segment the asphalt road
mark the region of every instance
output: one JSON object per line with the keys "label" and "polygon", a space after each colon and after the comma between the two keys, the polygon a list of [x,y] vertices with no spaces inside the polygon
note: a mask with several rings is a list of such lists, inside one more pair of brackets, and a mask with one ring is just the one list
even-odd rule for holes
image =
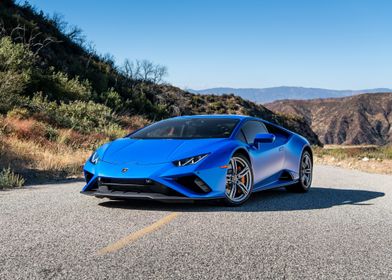
{"label": "asphalt road", "polygon": [[204,204],[165,204],[149,202],[127,202],[101,200],[79,194],[83,182],[30,187],[26,189],[0,192],[0,279],[223,279],[300,279],[392,279],[392,177],[316,165],[313,188],[308,194],[289,193],[284,190],[276,190],[258,193],[243,207],[229,208]]}

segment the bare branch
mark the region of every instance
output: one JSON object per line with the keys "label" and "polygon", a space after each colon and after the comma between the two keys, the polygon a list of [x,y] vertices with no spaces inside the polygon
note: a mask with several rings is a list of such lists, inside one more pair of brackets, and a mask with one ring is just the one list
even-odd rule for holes
{"label": "bare branch", "polygon": [[137,60],[134,62],[132,62],[127,59],[124,63],[122,70],[123,74],[129,79],[137,81],[159,83],[163,82],[163,78],[168,75],[167,67],[155,64],[150,61],[146,60]]}
{"label": "bare branch", "polygon": [[20,43],[24,45],[30,49],[35,53],[33,54],[38,54],[42,49],[53,43],[59,43],[63,41],[58,40],[54,37],[47,37],[43,39],[39,39],[45,35],[41,32],[40,32],[38,27],[35,27],[30,30],[27,29],[26,26],[22,26],[19,24],[8,32],[5,26],[3,21],[1,19],[0,24],[0,33],[4,36],[10,36],[14,42]]}

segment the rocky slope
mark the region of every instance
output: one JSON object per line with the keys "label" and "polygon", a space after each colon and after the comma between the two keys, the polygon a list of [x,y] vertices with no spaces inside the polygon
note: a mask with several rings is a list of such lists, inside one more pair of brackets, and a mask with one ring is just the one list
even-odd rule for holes
{"label": "rocky slope", "polygon": [[289,115],[303,117],[324,144],[370,144],[383,145],[392,143],[392,93],[378,93],[374,94],[363,94],[349,97],[341,98],[306,100],[285,100],[277,101],[264,105],[269,109],[275,112],[280,112]]}
{"label": "rocky slope", "polygon": [[317,145],[321,144],[317,136],[304,119],[300,117],[291,116],[287,116],[275,113],[263,106],[234,95],[224,95],[220,96],[214,95],[199,95],[190,93],[169,85],[160,85],[156,90],[157,93],[155,102],[165,107],[169,115],[182,115],[205,114],[232,114],[247,115],[262,118],[285,127],[303,136],[309,140],[311,144]]}

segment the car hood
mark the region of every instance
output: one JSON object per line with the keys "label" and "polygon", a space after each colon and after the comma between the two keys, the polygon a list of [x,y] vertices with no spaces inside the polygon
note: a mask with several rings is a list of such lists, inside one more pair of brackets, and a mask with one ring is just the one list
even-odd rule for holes
{"label": "car hood", "polygon": [[122,138],[114,141],[109,145],[105,152],[102,160],[106,162],[117,164],[127,163],[144,164],[157,164],[169,162],[176,160],[198,155],[212,152],[224,142],[229,140],[227,139],[192,139],[188,140],[178,139],[140,139]]}

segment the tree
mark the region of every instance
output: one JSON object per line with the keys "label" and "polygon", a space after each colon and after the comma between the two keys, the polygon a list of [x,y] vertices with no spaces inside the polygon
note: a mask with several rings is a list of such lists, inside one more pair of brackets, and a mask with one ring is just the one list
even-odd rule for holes
{"label": "tree", "polygon": [[49,20],[54,26],[56,28],[70,40],[76,44],[80,46],[84,46],[86,41],[86,37],[83,33],[82,29],[77,26],[73,25],[69,25],[64,19],[64,16],[58,13],[54,13],[51,17],[49,15],[48,18]]}
{"label": "tree", "polygon": [[122,68],[123,74],[128,78],[135,81],[148,82],[159,84],[163,82],[163,78],[168,75],[167,67],[162,65],[156,64],[148,60],[137,60],[134,62],[126,59]]}

